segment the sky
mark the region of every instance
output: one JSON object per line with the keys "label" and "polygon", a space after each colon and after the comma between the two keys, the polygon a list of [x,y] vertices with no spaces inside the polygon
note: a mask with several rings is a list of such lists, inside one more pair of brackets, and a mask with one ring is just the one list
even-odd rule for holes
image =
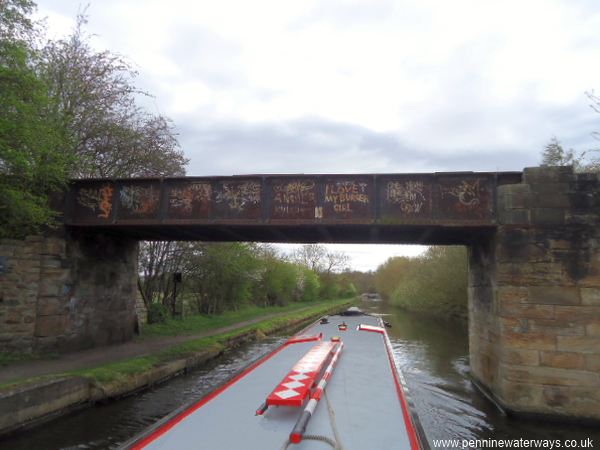
{"label": "sky", "polygon": [[[175,122],[181,147],[189,159],[188,175],[226,175],[256,173],[380,173],[519,170],[539,163],[542,149],[555,135],[566,147],[581,151],[600,146],[591,133],[600,130],[600,115],[591,109],[585,93],[600,89],[600,2],[593,0],[364,0],[289,0],[195,0],[92,0],[87,11],[93,47],[125,55],[139,73],[135,84],[154,95],[139,101],[153,113],[167,115]],[[46,17],[49,36],[60,37],[71,32],[77,14],[86,3],[70,0],[38,0],[38,17]],[[349,252],[354,269],[371,270],[391,255],[418,255],[423,246],[331,246]]]}

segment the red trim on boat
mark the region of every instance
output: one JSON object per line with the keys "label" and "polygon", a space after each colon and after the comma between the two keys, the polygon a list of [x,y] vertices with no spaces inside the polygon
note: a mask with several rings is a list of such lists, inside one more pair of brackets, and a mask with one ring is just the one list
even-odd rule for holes
{"label": "red trim on boat", "polygon": [[382,334],[393,376],[396,389],[401,405],[403,416],[412,450],[420,450],[421,448],[418,437],[411,418],[407,402],[400,379],[393,355],[393,353],[387,332],[384,331]]}
{"label": "red trim on boat", "polygon": [[286,343],[287,344],[291,344],[307,342],[322,340],[323,333],[320,333],[316,335],[297,335],[290,338]]}
{"label": "red trim on boat", "polygon": [[377,332],[375,333],[385,334],[385,329],[381,327],[374,326],[362,324],[359,324],[358,328],[356,328],[360,331]]}
{"label": "red trim on boat", "polygon": [[[322,338],[322,332],[317,335],[311,335],[299,334],[291,338],[278,348],[249,366],[229,381],[215,390],[211,392],[194,404],[162,425],[145,437],[141,439],[130,447],[131,450],[138,450],[143,448],[163,435],[194,412],[219,395],[238,381],[288,346],[293,344],[321,340]],[[312,325],[305,327],[302,331],[308,330]]]}
{"label": "red trim on boat", "polygon": [[226,383],[205,396],[196,403],[192,404],[190,407],[160,426],[150,434],[134,444],[129,448],[132,450],[138,450],[143,448],[163,435],[193,413],[250,373],[265,362],[273,357],[278,353],[288,346],[289,342],[286,342],[278,348],[252,364]]}

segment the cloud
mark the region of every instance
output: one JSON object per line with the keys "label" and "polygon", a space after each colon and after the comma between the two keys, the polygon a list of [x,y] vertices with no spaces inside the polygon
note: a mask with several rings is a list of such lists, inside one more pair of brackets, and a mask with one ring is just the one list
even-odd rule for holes
{"label": "cloud", "polygon": [[[524,117],[520,129],[524,141],[509,142],[500,138],[503,130],[503,111],[491,123],[483,124],[476,113],[459,115],[448,123],[432,124],[429,130],[424,127],[422,133],[432,134],[418,143],[410,143],[397,133],[376,131],[349,123],[341,123],[315,117],[280,122],[252,123],[233,121],[198,122],[189,117],[180,123],[181,144],[191,159],[188,173],[195,175],[219,175],[249,173],[367,173],[465,171],[490,171],[517,170],[537,164],[542,147],[552,135],[551,130],[527,137],[531,122]],[[457,137],[452,148],[446,141],[437,139],[440,127],[450,127],[461,121],[466,122],[456,128]],[[568,115],[557,114],[553,122],[577,120]],[[470,129],[469,135],[462,135]]]}
{"label": "cloud", "polygon": [[[137,85],[155,96],[139,100],[149,110],[172,118],[179,132],[180,144],[191,162],[187,172],[192,175],[222,175],[248,173],[364,173],[519,170],[537,163],[544,145],[555,135],[566,147],[580,151],[599,146],[590,133],[600,130],[600,116],[589,108],[584,92],[600,88],[598,77],[600,70],[600,3],[596,0],[509,0],[485,3],[479,0],[328,0],[257,0],[250,2],[235,0],[170,0],[166,8],[164,0],[104,0],[91,3],[87,29],[94,37],[91,43],[99,50],[109,49],[131,59],[139,73]],[[48,16],[49,33],[54,37],[68,34],[81,4],[78,0],[38,0],[41,16]],[[368,258],[355,252],[357,262]]]}
{"label": "cloud", "polygon": [[350,124],[342,124],[322,119],[311,118],[301,120],[252,124],[236,121],[201,123],[186,122],[185,128],[180,130],[182,136],[188,136],[181,142],[192,158],[189,173],[205,173],[209,169],[219,173],[306,172],[304,173],[379,171],[384,168],[385,156],[401,149],[402,145],[393,135],[376,133],[364,128]]}

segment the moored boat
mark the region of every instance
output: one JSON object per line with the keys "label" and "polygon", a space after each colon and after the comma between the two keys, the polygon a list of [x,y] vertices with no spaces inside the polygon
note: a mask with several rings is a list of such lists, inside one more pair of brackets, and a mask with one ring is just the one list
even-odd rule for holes
{"label": "moored boat", "polygon": [[172,450],[186,449],[282,449],[315,450],[329,448],[348,450],[414,450],[428,448],[401,374],[396,365],[391,345],[382,319],[352,310],[350,314],[330,316],[310,326],[275,350],[252,364],[221,387],[199,400],[181,408],[123,446],[128,449]]}

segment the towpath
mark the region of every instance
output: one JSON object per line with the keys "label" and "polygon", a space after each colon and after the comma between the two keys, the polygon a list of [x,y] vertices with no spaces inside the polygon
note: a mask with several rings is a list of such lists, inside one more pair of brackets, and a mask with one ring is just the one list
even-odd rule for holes
{"label": "towpath", "polygon": [[[101,365],[138,357],[156,354],[173,346],[191,340],[221,334],[284,315],[290,312],[279,313],[269,314],[227,326],[208,330],[200,333],[163,337],[155,337],[136,340],[122,344],[100,347],[64,354],[55,359],[45,359],[13,363],[4,367],[0,367],[0,385],[9,382],[47,375],[58,374],[75,370],[91,368]],[[300,312],[310,307],[295,310],[294,312]]]}

